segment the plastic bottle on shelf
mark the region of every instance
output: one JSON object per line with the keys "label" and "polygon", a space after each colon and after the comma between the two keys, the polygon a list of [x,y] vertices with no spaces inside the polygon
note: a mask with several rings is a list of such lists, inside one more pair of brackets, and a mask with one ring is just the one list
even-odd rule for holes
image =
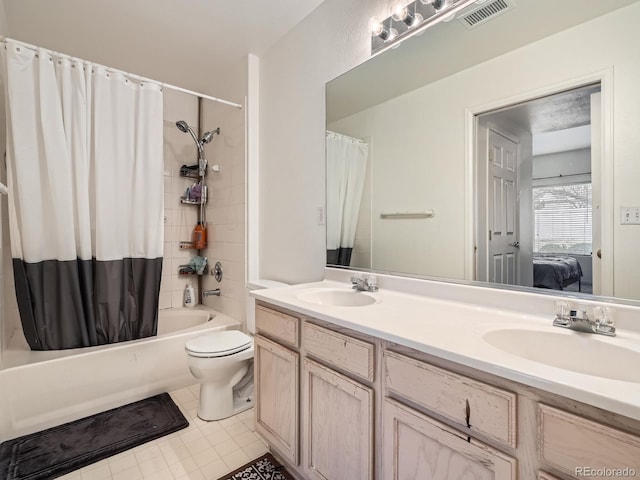
{"label": "plastic bottle on shelf", "polygon": [[198,249],[202,249],[206,247],[206,242],[205,235],[206,235],[204,226],[202,222],[198,222],[198,223],[194,229],[193,234],[193,244],[194,248]]}
{"label": "plastic bottle on shelf", "polygon": [[195,300],[195,293],[194,288],[192,285],[191,281],[189,280],[185,286],[183,302],[184,307],[194,307],[196,303]]}

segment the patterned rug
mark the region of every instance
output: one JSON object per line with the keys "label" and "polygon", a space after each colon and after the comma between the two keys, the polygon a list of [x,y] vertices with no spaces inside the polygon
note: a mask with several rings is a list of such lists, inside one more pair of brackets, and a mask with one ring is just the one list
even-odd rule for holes
{"label": "patterned rug", "polygon": [[294,480],[293,478],[277,460],[269,453],[261,457],[252,461],[227,475],[218,480]]}

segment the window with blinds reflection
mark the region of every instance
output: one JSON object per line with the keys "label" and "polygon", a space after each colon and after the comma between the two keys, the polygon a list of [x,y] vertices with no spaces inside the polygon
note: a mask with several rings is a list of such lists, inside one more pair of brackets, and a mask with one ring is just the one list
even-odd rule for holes
{"label": "window with blinds reflection", "polygon": [[534,253],[564,253],[584,255],[592,255],[592,183],[574,183],[570,184],[533,187],[534,220],[535,224]]}

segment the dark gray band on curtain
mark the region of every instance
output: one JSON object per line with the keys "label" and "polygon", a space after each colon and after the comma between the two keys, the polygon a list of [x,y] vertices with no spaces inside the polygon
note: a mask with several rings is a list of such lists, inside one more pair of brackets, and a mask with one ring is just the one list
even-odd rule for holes
{"label": "dark gray band on curtain", "polygon": [[351,266],[350,265],[351,256],[353,248],[342,247],[332,250],[327,250],[327,265]]}
{"label": "dark gray band on curtain", "polygon": [[110,261],[86,260],[66,261],[48,260],[32,264],[14,257],[13,264],[16,295],[25,337],[32,350],[54,350],[92,346],[137,339],[155,335],[157,331],[158,302],[162,268],[162,258],[150,259],[128,258]]}

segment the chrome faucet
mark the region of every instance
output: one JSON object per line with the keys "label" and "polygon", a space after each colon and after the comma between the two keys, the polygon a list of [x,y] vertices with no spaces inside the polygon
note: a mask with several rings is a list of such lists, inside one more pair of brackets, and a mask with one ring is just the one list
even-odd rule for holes
{"label": "chrome faucet", "polygon": [[608,307],[593,307],[591,315],[594,318],[589,318],[589,310],[580,306],[572,306],[568,302],[560,301],[556,303],[556,317],[553,322],[554,326],[565,328],[587,333],[598,334],[609,336],[615,336],[616,332],[612,318],[611,311]]}
{"label": "chrome faucet", "polygon": [[375,292],[378,291],[377,281],[377,277],[374,275],[370,275],[366,277],[366,278],[359,274],[357,274],[351,277],[352,288],[359,291]]}
{"label": "chrome faucet", "polygon": [[211,290],[203,290],[202,293],[202,297],[205,298],[209,296],[220,296],[221,292],[219,288]]}

